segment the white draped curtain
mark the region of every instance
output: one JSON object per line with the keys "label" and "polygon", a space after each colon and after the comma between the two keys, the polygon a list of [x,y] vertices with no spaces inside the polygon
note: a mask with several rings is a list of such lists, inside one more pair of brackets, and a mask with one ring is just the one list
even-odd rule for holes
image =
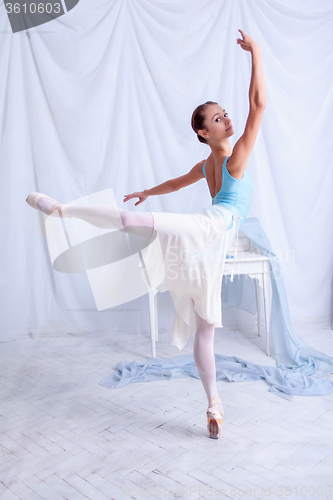
{"label": "white draped curtain", "polygon": [[[267,94],[267,105],[257,139],[248,163],[248,170],[254,182],[252,205],[249,216],[258,218],[280,260],[293,323],[308,322],[329,325],[332,299],[333,141],[333,5],[331,0],[279,0],[80,0],[77,6],[65,15],[39,27],[13,34],[2,1],[0,5],[0,114],[1,118],[0,159],[1,243],[0,248],[1,282],[1,340],[9,340],[27,335],[128,330],[139,331],[148,327],[148,297],[143,297],[119,307],[97,312],[86,274],[64,274],[54,271],[51,265],[45,237],[44,215],[30,208],[24,200],[30,191],[42,192],[64,203],[112,187],[119,208],[137,211],[157,211],[189,213],[212,203],[205,179],[175,193],[150,197],[136,208],[135,199],[123,204],[123,195],[151,187],[184,174],[210,153],[209,146],[199,143],[190,125],[191,114],[197,105],[208,100],[216,101],[226,109],[232,120],[235,132],[230,141],[232,148],[243,132],[249,109],[248,93],[251,75],[251,56],[236,43],[241,28],[261,46]],[[168,294],[160,294],[160,329],[171,331],[173,306]],[[237,321],[238,310],[228,310],[224,322]]]}

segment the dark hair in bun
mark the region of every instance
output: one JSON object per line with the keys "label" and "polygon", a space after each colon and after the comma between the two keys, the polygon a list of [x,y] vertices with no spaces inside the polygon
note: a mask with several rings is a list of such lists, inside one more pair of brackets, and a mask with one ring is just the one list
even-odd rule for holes
{"label": "dark hair in bun", "polygon": [[191,124],[192,128],[197,135],[198,140],[204,144],[208,144],[208,143],[205,138],[204,138],[198,134],[198,130],[200,130],[206,128],[205,123],[206,116],[205,113],[206,109],[209,104],[219,104],[217,103],[212,101],[208,101],[203,104],[199,105],[193,112],[191,120]]}

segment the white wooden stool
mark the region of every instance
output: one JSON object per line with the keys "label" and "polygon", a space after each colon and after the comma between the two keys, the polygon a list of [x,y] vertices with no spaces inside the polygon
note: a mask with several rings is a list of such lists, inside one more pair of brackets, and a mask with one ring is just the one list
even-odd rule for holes
{"label": "white wooden stool", "polygon": [[[264,315],[266,335],[266,354],[270,356],[270,328],[271,306],[271,270],[269,258],[260,251],[249,238],[239,231],[238,238],[238,244],[237,253],[234,271],[234,275],[249,275],[255,282],[257,309],[258,335],[261,336],[261,297],[263,294],[264,304]],[[234,259],[227,257],[224,270],[224,276],[231,275],[231,272]],[[235,239],[230,244],[227,255],[234,255],[235,251]],[[263,290],[262,294],[259,287]]]}

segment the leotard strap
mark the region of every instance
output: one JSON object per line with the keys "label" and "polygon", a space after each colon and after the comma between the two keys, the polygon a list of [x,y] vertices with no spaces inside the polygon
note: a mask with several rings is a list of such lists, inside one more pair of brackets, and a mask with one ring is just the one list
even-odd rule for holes
{"label": "leotard strap", "polygon": [[206,178],[205,170],[205,166],[206,160],[203,165],[203,166],[202,170],[205,177]]}

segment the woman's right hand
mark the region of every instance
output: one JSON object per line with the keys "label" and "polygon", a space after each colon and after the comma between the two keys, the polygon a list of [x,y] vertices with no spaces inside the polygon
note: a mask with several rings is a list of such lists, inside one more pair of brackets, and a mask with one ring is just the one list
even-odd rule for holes
{"label": "woman's right hand", "polygon": [[139,199],[139,201],[135,203],[135,206],[139,205],[141,203],[147,199],[149,195],[148,195],[143,191],[141,192],[134,192],[133,194],[125,195],[124,194],[124,198],[123,202],[125,202],[129,200],[130,199],[138,197]]}
{"label": "woman's right hand", "polygon": [[243,50],[252,52],[255,49],[260,49],[259,45],[255,42],[251,36],[245,34],[244,31],[243,31],[239,29],[238,31],[240,32],[243,38],[243,40],[239,38],[237,40],[237,44],[238,42]]}

